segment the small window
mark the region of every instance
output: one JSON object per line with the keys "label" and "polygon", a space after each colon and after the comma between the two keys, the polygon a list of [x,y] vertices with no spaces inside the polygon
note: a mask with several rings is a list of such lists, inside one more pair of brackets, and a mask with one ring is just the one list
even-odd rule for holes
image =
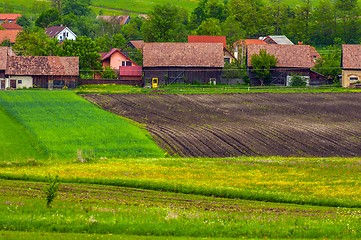
{"label": "small window", "polygon": [[360,79],[356,76],[352,76],[348,79],[351,81],[357,81]]}
{"label": "small window", "polygon": [[231,62],[230,58],[224,58],[224,63],[231,63]]}
{"label": "small window", "polygon": [[18,80],[18,84],[22,84],[22,80]]}
{"label": "small window", "polygon": [[122,61],[122,66],[132,66],[132,65],[131,61]]}

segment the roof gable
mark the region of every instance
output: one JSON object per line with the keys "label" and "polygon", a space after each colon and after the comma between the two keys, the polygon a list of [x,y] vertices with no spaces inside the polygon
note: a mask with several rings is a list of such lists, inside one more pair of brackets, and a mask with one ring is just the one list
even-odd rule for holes
{"label": "roof gable", "polygon": [[6,70],[6,74],[11,75],[39,75],[62,76],[79,76],[79,57],[69,57],[47,56],[12,56],[8,58],[8,62]]}
{"label": "roof gable", "polygon": [[223,43],[145,43],[143,50],[143,67],[168,67],[172,66],[177,67],[224,67],[224,62]]}
{"label": "roof gable", "polygon": [[130,45],[130,46],[135,48],[141,51],[142,51],[143,48],[145,43],[144,40],[131,40],[128,45]]}
{"label": "roof gable", "polygon": [[109,58],[110,58],[116,53],[120,54],[127,60],[132,62],[132,64],[137,66],[138,65],[134,62],[126,55],[118,49],[117,48],[113,48],[112,50],[107,53],[101,53],[102,62],[108,59]]}
{"label": "roof gable", "polygon": [[226,36],[215,36],[197,35],[189,35],[188,38],[188,42],[191,43],[222,43],[224,48],[226,48]]}
{"label": "roof gable", "polygon": [[277,59],[277,67],[303,68],[312,68],[315,64],[315,51],[317,52],[315,49],[308,45],[285,45],[269,44],[264,45],[247,45],[247,66],[251,66],[251,59],[252,55],[258,54],[261,49],[267,50],[267,53],[274,55]]}
{"label": "roof gable", "polygon": [[272,44],[291,45],[295,45],[284,35],[275,35],[273,36],[269,36],[265,37],[262,39],[261,40],[265,41],[267,43]]}
{"label": "roof gable", "polygon": [[345,69],[357,69],[361,70],[361,44],[345,44],[343,45],[342,46],[342,67]]}
{"label": "roof gable", "polygon": [[63,26],[53,26],[48,28],[47,28],[45,32],[47,32],[45,33],[51,37],[55,37],[56,36],[67,27]]}

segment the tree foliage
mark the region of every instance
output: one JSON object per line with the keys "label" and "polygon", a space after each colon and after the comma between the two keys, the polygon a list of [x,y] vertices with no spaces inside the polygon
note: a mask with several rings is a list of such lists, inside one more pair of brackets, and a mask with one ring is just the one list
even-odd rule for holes
{"label": "tree foliage", "polygon": [[51,26],[58,25],[61,23],[61,17],[60,12],[56,9],[49,9],[49,10],[42,12],[35,22],[35,26],[43,28],[46,28]]}
{"label": "tree foliage", "polygon": [[277,62],[277,60],[275,56],[267,53],[267,51],[263,49],[261,49],[259,53],[259,54],[252,55],[251,58],[252,71],[255,73],[261,84],[261,85],[268,84],[271,82],[271,72],[272,68],[276,66]]}

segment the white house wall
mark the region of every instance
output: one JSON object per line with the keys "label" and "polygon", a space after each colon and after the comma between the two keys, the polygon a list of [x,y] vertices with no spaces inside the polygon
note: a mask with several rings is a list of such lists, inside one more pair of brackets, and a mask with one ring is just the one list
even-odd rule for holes
{"label": "white house wall", "polygon": [[16,87],[17,89],[26,88],[32,88],[33,86],[33,78],[30,76],[12,76],[10,80],[16,80]]}
{"label": "white house wall", "polygon": [[[59,41],[63,41],[67,39],[68,40],[76,40],[76,35],[68,28],[66,28],[62,30],[57,36],[57,38]],[[64,36],[64,32],[65,34],[65,39]]]}

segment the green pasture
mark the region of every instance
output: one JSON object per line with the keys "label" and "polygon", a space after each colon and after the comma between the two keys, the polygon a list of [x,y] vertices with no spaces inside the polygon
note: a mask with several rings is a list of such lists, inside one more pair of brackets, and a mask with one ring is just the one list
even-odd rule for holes
{"label": "green pasture", "polygon": [[310,238],[337,239],[344,238],[355,239],[361,237],[360,226],[361,222],[360,218],[361,208],[355,209],[298,205],[249,201],[243,200],[144,190],[111,186],[101,186],[85,184],[76,184],[62,183],[57,196],[51,208],[46,208],[42,190],[47,184],[31,182],[0,180],[1,187],[0,204],[0,235],[12,234],[16,238],[23,235],[35,238],[40,237],[60,239],[59,234],[75,239],[102,239],[108,236],[112,239],[117,235],[123,235],[130,239],[166,239],[172,237],[176,239],[188,239],[188,237],[213,238]]}
{"label": "green pasture", "polygon": [[[14,147],[21,145],[27,153],[16,152],[14,156],[9,156],[9,161],[16,160],[16,156],[23,156],[23,160],[31,157],[37,159],[77,159],[86,161],[95,158],[103,158],[139,156],[159,157],[165,154],[153,141],[143,127],[127,120],[105,111],[90,103],[78,96],[74,92],[66,91],[2,91],[0,94],[0,106],[5,110],[0,112],[0,117],[4,118],[9,124],[0,124],[2,138],[11,135],[8,140],[12,142],[17,142]],[[1,144],[0,149],[8,147]],[[18,142],[18,138],[24,142]]]}

